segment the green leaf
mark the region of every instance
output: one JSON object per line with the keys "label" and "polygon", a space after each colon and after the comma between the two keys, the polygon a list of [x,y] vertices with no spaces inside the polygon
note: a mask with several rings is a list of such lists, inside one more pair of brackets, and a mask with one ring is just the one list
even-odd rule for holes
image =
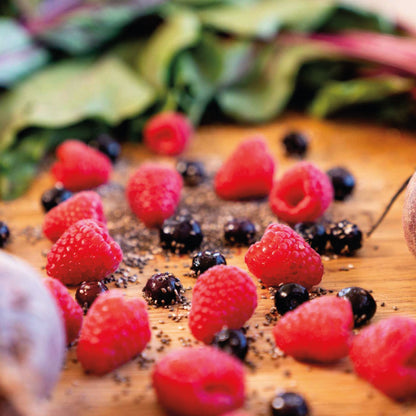
{"label": "green leaf", "polygon": [[153,89],[119,60],[112,57],[106,57],[94,63],[75,61],[66,61],[50,67],[28,79],[12,91],[0,98],[0,151],[12,145],[18,132],[29,127],[60,128],[74,124],[86,119],[93,119],[100,120],[111,126],[117,125],[124,120],[138,115],[148,108],[155,101],[156,95]]}
{"label": "green leaf", "polygon": [[289,1],[285,0],[260,0],[262,1],[242,2],[231,5],[226,5],[215,7],[199,12],[198,15],[204,25],[226,33],[244,37],[255,37],[263,39],[268,39],[274,36],[283,28],[299,31],[311,31],[316,27],[321,25],[335,6],[334,0],[293,0]]}
{"label": "green leaf", "polygon": [[341,82],[334,81],[330,82],[321,89],[309,107],[309,112],[316,117],[325,117],[344,108],[358,104],[380,101],[390,96],[410,91],[415,85],[415,81],[397,76],[382,76],[375,78],[357,79]]}
{"label": "green leaf", "polygon": [[48,53],[43,49],[35,45],[32,41],[29,35],[24,28],[11,19],[4,18],[0,18],[0,86],[7,87],[11,86],[22,78],[28,75],[46,64],[49,58]]}

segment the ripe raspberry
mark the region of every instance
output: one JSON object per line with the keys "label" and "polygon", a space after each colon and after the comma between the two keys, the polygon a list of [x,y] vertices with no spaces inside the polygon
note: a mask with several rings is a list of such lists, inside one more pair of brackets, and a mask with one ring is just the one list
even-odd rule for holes
{"label": "ripe raspberry", "polygon": [[144,128],[143,135],[145,144],[149,149],[158,154],[165,155],[178,155],[183,152],[188,145],[193,133],[193,126],[187,117],[180,113],[170,112],[164,112],[155,115],[148,121]]}
{"label": "ripe raspberry", "polygon": [[287,313],[279,320],[273,329],[273,333],[277,347],[287,354],[294,357],[295,359],[325,363],[330,363],[347,356],[352,339],[353,319],[351,304],[344,299],[336,297],[321,297],[308,302],[304,303],[294,310]]}
{"label": "ripe raspberry", "polygon": [[282,283],[296,283],[308,288],[312,287],[321,281],[323,273],[323,266],[320,256],[309,245],[304,239],[288,226],[275,223],[268,226],[261,240],[252,245],[247,252],[245,256],[245,261],[250,271],[267,286],[277,286]]}
{"label": "ripe raspberry", "polygon": [[63,233],[72,225],[82,219],[92,219],[102,223],[107,223],[104,215],[102,202],[100,197],[95,191],[83,191],[68,199],[49,211],[45,216],[43,226],[43,232],[47,238],[53,242],[56,242]]}
{"label": "ripe raspberry", "polygon": [[43,280],[45,285],[54,298],[62,314],[63,320],[65,324],[67,345],[69,345],[73,343],[80,333],[83,319],[83,312],[81,308],[78,304],[72,297],[64,285],[57,280],[51,278],[47,278]]}
{"label": "ripe raspberry", "polygon": [[131,208],[135,215],[148,227],[157,227],[162,225],[164,220],[173,215],[179,202],[183,183],[181,175],[175,170],[162,164],[152,163],[145,163],[131,176],[128,182],[126,190],[127,198]]}
{"label": "ripe raspberry", "polygon": [[300,222],[313,221],[322,216],[332,201],[334,196],[333,186],[327,175],[313,164],[308,162],[300,162],[286,172],[274,185],[270,195],[270,204],[273,211],[279,218],[289,223],[296,223]]}
{"label": "ripe raspberry", "polygon": [[183,416],[218,416],[242,406],[244,402],[245,388],[245,378],[243,366],[238,360],[219,350],[210,347],[190,348],[173,351],[164,357],[154,366],[153,375],[153,384],[159,402],[164,409],[171,413]]}
{"label": "ripe raspberry", "polygon": [[47,261],[46,270],[48,275],[58,279],[63,283],[67,285],[77,285],[84,281],[98,281],[103,279],[117,269],[123,257],[120,247],[109,235],[104,225],[100,224],[93,220],[82,220],[69,227],[67,230],[53,246],[47,256]]}
{"label": "ripe raspberry", "polygon": [[219,265],[209,269],[198,278],[193,290],[192,305],[189,317],[189,326],[195,338],[207,344],[211,342],[215,334],[225,327],[232,329],[239,329],[252,315],[257,305],[257,299],[256,286],[248,274],[239,268],[232,266]]}
{"label": "ripe raspberry", "polygon": [[61,182],[65,187],[71,191],[77,191],[94,188],[108,182],[112,169],[111,162],[109,158],[97,150],[92,148],[77,140],[67,140],[57,148],[56,154],[59,160],[52,166],[52,173],[57,181]]}
{"label": "ripe raspberry", "polygon": [[150,340],[151,334],[146,304],[141,298],[128,298],[114,289],[100,295],[92,305],[85,318],[77,348],[77,357],[85,371],[93,374],[102,375],[114,370],[123,364],[129,361],[142,352]]}
{"label": "ripe raspberry", "polygon": [[416,345],[416,321],[405,317],[391,317],[363,329],[354,339],[350,352],[350,356],[356,373],[392,399],[403,400],[415,397],[416,393],[416,374],[415,367]]}
{"label": "ripe raspberry", "polygon": [[216,175],[214,184],[216,193],[220,198],[227,200],[234,200],[260,198],[267,196],[272,188],[275,163],[267,147],[265,140],[260,137],[254,137],[241,143],[219,170]]}

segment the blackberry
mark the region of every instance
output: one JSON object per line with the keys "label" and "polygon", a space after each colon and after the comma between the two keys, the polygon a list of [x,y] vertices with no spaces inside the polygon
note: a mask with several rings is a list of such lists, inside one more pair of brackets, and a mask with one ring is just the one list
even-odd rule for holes
{"label": "blackberry", "polygon": [[153,304],[159,306],[165,306],[174,304],[181,301],[182,297],[183,287],[180,281],[171,273],[166,272],[164,273],[158,273],[149,278],[143,290],[144,297],[149,304]]}
{"label": "blackberry", "polygon": [[110,136],[106,134],[101,134],[95,139],[88,143],[90,146],[95,148],[105,155],[110,159],[112,163],[116,162],[119,156],[121,151],[121,147],[119,143],[115,139]]}
{"label": "blackberry", "polygon": [[351,304],[354,318],[355,327],[359,327],[368,322],[374,315],[376,311],[377,306],[375,301],[372,295],[366,290],[362,288],[358,287],[349,287],[341,290],[337,295],[338,296],[349,300]]}
{"label": "blackberry", "polygon": [[333,250],[336,254],[351,254],[357,250],[362,247],[362,233],[358,226],[354,224],[347,220],[343,220],[341,221],[330,225],[328,231],[329,241],[331,246]]}
{"label": "blackberry", "polygon": [[212,267],[221,264],[226,265],[226,260],[224,256],[218,251],[212,251],[206,250],[196,254],[193,258],[192,263],[191,270],[195,272],[196,275],[202,274],[207,270]]}
{"label": "blackberry", "polygon": [[10,236],[10,232],[8,227],[6,223],[2,221],[0,221],[0,248],[4,247],[4,246],[8,241]]}
{"label": "blackberry", "polygon": [[310,413],[306,402],[303,397],[298,394],[290,392],[286,392],[278,394],[274,397],[271,403],[271,414],[274,416],[308,416]]}
{"label": "blackberry", "polygon": [[212,345],[224,351],[225,352],[238,358],[243,362],[248,352],[248,346],[246,337],[242,330],[233,330],[225,328],[216,334],[212,342]]}
{"label": "blackberry", "polygon": [[201,162],[188,160],[179,160],[176,166],[176,170],[182,175],[185,185],[192,187],[197,186],[203,182],[206,176],[205,170],[203,165]]}
{"label": "blackberry", "polygon": [[78,287],[76,291],[75,298],[79,305],[85,310],[89,309],[97,297],[101,294],[108,290],[106,285],[100,281],[91,281],[89,282],[82,282]]}
{"label": "blackberry", "polygon": [[165,220],[160,230],[160,240],[162,248],[169,250],[173,252],[177,252],[181,254],[193,251],[200,246],[203,239],[203,234],[201,230],[200,224],[189,215],[181,214]]}
{"label": "blackberry", "polygon": [[294,227],[294,230],[307,241],[312,248],[322,255],[325,251],[328,239],[328,235],[324,226],[320,224],[312,222],[305,222],[301,223],[297,223]]}
{"label": "blackberry", "polygon": [[288,283],[280,286],[275,294],[274,299],[275,305],[277,310],[280,315],[283,315],[288,312],[295,309],[301,304],[309,300],[309,294],[306,288],[298,284],[294,283]]}
{"label": "blackberry", "polygon": [[288,133],[283,137],[282,142],[285,149],[287,155],[303,157],[306,153],[308,149],[308,140],[306,136],[302,133],[297,131],[293,131]]}
{"label": "blackberry", "polygon": [[224,237],[227,242],[232,245],[249,245],[253,243],[255,239],[256,232],[256,228],[254,224],[250,220],[244,219],[233,219],[224,224]]}
{"label": "blackberry", "polygon": [[45,212],[47,212],[61,203],[73,196],[72,192],[64,188],[62,184],[58,183],[52,188],[44,192],[41,197],[41,203]]}
{"label": "blackberry", "polygon": [[335,200],[342,201],[352,194],[355,186],[355,179],[353,175],[346,168],[342,167],[335,167],[327,171],[327,175],[328,175],[332,183],[334,190],[334,196]]}

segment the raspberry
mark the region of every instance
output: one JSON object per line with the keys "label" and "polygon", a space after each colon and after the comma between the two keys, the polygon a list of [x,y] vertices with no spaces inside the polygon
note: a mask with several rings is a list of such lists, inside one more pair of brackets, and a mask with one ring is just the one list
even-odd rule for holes
{"label": "raspberry", "polygon": [[245,261],[250,271],[267,286],[277,286],[283,283],[296,283],[308,288],[312,287],[321,281],[323,273],[323,266],[320,256],[309,245],[305,240],[289,227],[285,225],[275,223],[268,226],[261,240],[252,245],[247,252],[245,256]]}
{"label": "raspberry", "polygon": [[150,340],[151,334],[146,304],[142,299],[125,297],[114,289],[100,295],[92,305],[85,318],[77,348],[77,357],[86,372],[101,375],[110,372],[129,361],[142,352]]}
{"label": "raspberry", "polygon": [[43,280],[45,285],[54,298],[61,313],[65,324],[67,345],[69,345],[73,343],[80,333],[83,319],[83,312],[81,308],[72,297],[64,285],[57,280],[51,278],[47,278]]}
{"label": "raspberry", "polygon": [[365,328],[354,339],[350,352],[350,356],[356,373],[391,398],[398,400],[413,398],[416,394],[416,375],[415,368],[416,346],[416,321],[405,317],[391,317]]}
{"label": "raspberry", "polygon": [[171,156],[178,155],[184,151],[188,145],[193,133],[193,127],[189,120],[183,114],[172,112],[164,112],[155,115],[145,124],[143,135],[145,144],[149,149],[158,154]]}
{"label": "raspberry", "polygon": [[109,235],[104,225],[98,223],[93,220],[80,220],[69,228],[52,247],[47,256],[47,261],[46,270],[48,275],[58,279],[63,283],[67,285],[77,285],[84,281],[98,281],[103,279],[117,269],[123,257],[120,247]]}
{"label": "raspberry", "polygon": [[56,180],[62,183],[64,187],[71,191],[77,191],[94,188],[108,182],[112,169],[111,162],[109,158],[97,150],[77,140],[67,140],[57,148],[56,154],[59,160],[54,163],[51,170]]}
{"label": "raspberry", "polygon": [[195,338],[207,344],[211,342],[215,334],[225,327],[232,329],[240,329],[243,325],[252,315],[257,305],[257,299],[256,286],[248,274],[237,267],[231,266],[218,265],[209,269],[198,278],[193,290],[192,305],[189,317],[189,326]]}
{"label": "raspberry", "polygon": [[56,242],[63,233],[72,225],[82,219],[92,219],[102,223],[107,223],[104,215],[102,202],[100,197],[95,191],[85,191],[77,194],[50,210],[45,216],[43,226],[43,232],[47,238],[53,242]]}
{"label": "raspberry", "polygon": [[300,162],[286,172],[274,185],[270,195],[270,204],[273,211],[279,218],[289,223],[313,221],[322,216],[333,200],[334,193],[332,184],[327,175],[313,164],[308,162]]}
{"label": "raspberry", "polygon": [[260,198],[268,196],[272,188],[275,163],[267,147],[265,140],[260,137],[255,137],[242,142],[222,166],[216,174],[214,183],[216,194],[221,198],[227,200],[235,200]]}
{"label": "raspberry", "polygon": [[243,366],[238,360],[219,350],[210,347],[186,348],[170,352],[154,366],[153,375],[153,384],[159,402],[164,409],[171,413],[183,416],[218,416],[242,406],[244,402],[245,388],[245,378]]}
{"label": "raspberry", "polygon": [[276,345],[286,354],[292,356],[296,359],[324,363],[330,363],[347,356],[352,339],[353,319],[352,309],[350,303],[344,299],[336,297],[321,297],[308,302],[304,303],[294,310],[287,313],[278,321],[273,330]]}
{"label": "raspberry", "polygon": [[145,163],[131,176],[128,182],[126,190],[127,198],[131,208],[135,215],[144,223],[146,227],[158,227],[162,225],[164,220],[173,215],[179,202],[183,183],[181,175],[175,170],[162,164],[152,163]]}

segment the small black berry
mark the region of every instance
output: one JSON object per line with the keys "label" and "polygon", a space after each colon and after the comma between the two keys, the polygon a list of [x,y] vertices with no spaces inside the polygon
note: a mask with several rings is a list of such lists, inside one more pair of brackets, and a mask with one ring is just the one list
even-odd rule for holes
{"label": "small black berry", "polygon": [[312,222],[305,222],[301,223],[297,223],[294,227],[294,230],[305,239],[314,250],[321,254],[325,252],[326,247],[328,239],[328,235],[324,226],[320,224]]}
{"label": "small black berry", "polygon": [[244,361],[248,351],[248,346],[246,337],[244,333],[240,330],[223,329],[215,335],[213,340],[212,345],[222,350],[227,353],[236,357],[243,361]]}
{"label": "small black berry", "polygon": [[372,295],[366,290],[362,288],[358,287],[349,287],[341,290],[337,295],[350,301],[352,307],[354,318],[355,327],[361,326],[369,321],[374,315],[376,311],[377,306],[375,301]]}
{"label": "small black berry", "polygon": [[336,167],[327,171],[327,174],[332,182],[334,190],[334,196],[335,200],[342,201],[352,194],[355,186],[355,179],[353,175],[346,168],[342,167]]}
{"label": "small black berry", "polygon": [[110,136],[106,134],[100,134],[96,139],[92,140],[89,144],[90,146],[95,148],[105,155],[110,159],[112,163],[115,163],[119,156],[121,151],[121,147],[119,143]]}
{"label": "small black berry", "polygon": [[76,291],[75,298],[79,305],[86,310],[90,307],[98,296],[108,290],[106,285],[100,281],[91,281],[87,282],[82,282],[78,287]]}
{"label": "small black berry", "polygon": [[328,231],[329,241],[334,252],[337,254],[345,253],[346,254],[350,254],[362,247],[362,233],[356,224],[351,223],[347,220],[344,220],[330,225]]}
{"label": "small black berry", "polygon": [[177,171],[181,174],[184,180],[185,185],[192,187],[197,186],[203,182],[206,176],[205,170],[203,164],[197,161],[183,160],[179,160],[176,166]]}
{"label": "small black berry", "polygon": [[144,297],[149,304],[153,304],[159,306],[165,306],[174,304],[181,301],[183,288],[181,282],[171,273],[166,272],[164,273],[158,273],[149,278],[143,290]]}
{"label": "small black berry", "polygon": [[275,294],[274,299],[276,308],[279,314],[283,315],[289,311],[293,310],[303,303],[309,300],[309,294],[306,288],[298,284],[294,283],[289,283],[279,286]]}
{"label": "small black berry", "polygon": [[303,157],[306,153],[308,149],[308,140],[306,136],[300,132],[294,131],[290,132],[284,136],[282,142],[284,146],[287,155]]}
{"label": "small black berry", "polygon": [[298,394],[290,392],[287,392],[276,395],[273,399],[271,403],[271,414],[274,416],[309,416],[309,411],[308,406],[306,402],[303,397]]}
{"label": "small black berry", "polygon": [[44,192],[41,197],[41,203],[45,212],[47,212],[61,203],[73,196],[72,192],[64,188],[62,184],[58,183],[52,188]]}
{"label": "small black berry", "polygon": [[205,271],[214,266],[224,264],[222,265],[226,265],[226,260],[224,256],[218,251],[212,251],[206,250],[196,254],[193,258],[191,268],[195,273],[197,275],[204,273]]}
{"label": "small black berry", "polygon": [[0,221],[0,248],[5,246],[4,245],[8,242],[10,236],[10,232],[8,227],[6,223],[2,221]]}
{"label": "small black berry", "polygon": [[160,240],[162,248],[169,250],[173,252],[177,252],[181,254],[193,251],[199,247],[203,239],[203,235],[201,229],[200,224],[189,215],[179,215],[165,220],[160,230]]}
{"label": "small black berry", "polygon": [[250,220],[244,219],[232,219],[225,224],[224,229],[224,237],[227,242],[232,245],[239,245],[237,244],[245,245],[249,245],[253,243],[255,239],[256,233],[256,228],[254,224]]}

